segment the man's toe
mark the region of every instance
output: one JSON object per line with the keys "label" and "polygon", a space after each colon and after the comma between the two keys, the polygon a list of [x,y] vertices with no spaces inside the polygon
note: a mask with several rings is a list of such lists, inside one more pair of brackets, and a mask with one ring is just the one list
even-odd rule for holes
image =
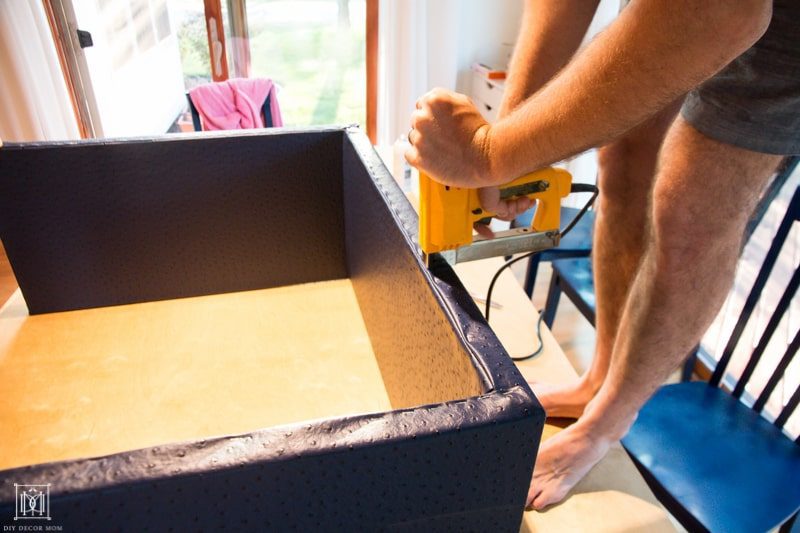
{"label": "man's toe", "polygon": [[526,509],[533,509],[533,503],[535,499],[541,492],[538,488],[538,486],[531,485],[529,489],[528,494],[526,500]]}
{"label": "man's toe", "polygon": [[551,494],[546,490],[542,490],[544,491],[539,492],[533,500],[531,506],[534,510],[539,511],[544,509],[553,503],[553,499]]}
{"label": "man's toe", "polygon": [[563,489],[562,487],[557,487],[553,488],[549,486],[543,488],[534,498],[530,507],[538,511],[542,510],[551,505],[561,502],[565,497],[568,491]]}

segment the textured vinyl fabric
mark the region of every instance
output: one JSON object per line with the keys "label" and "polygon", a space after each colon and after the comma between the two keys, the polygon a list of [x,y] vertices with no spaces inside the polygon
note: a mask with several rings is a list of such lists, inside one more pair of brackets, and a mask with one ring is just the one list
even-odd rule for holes
{"label": "textured vinyl fabric", "polygon": [[11,145],[0,148],[0,232],[29,306],[38,313],[276,286],[345,277],[350,277],[394,411],[319,420],[273,428],[254,428],[250,433],[165,445],[101,457],[51,463],[0,471],[0,524],[13,523],[16,484],[50,484],[52,524],[68,530],[175,531],[201,530],[344,531],[518,531],[545,413],[451,269],[443,261],[425,269],[415,244],[417,217],[363,135],[356,130],[320,129],[43,145]]}
{"label": "textured vinyl fabric", "polygon": [[31,314],[248,290],[345,277],[341,148],[341,131],[321,131],[316,133],[212,135],[176,138],[91,141],[46,144],[5,145],[0,152],[0,235]]}

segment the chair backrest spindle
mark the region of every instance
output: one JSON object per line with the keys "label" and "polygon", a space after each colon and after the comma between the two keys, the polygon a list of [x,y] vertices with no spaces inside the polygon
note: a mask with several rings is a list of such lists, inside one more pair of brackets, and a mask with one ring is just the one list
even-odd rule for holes
{"label": "chair backrest spindle", "polygon": [[777,385],[791,361],[800,346],[800,329],[795,335],[794,339],[787,348],[787,350],[781,359],[771,377],[754,404],[753,409],[757,412],[761,412],[769,397]]}
{"label": "chair backrest spindle", "polygon": [[[783,317],[788,309],[800,283],[800,268],[797,268],[778,304],[762,335],[732,393],[733,397],[740,398],[746,386],[756,367],[760,361],[772,337]],[[774,380],[776,385],[781,376],[776,377],[774,376],[778,372],[777,368],[770,381]],[[760,411],[761,409],[754,406],[755,411]]]}
{"label": "chair backrest spindle", "polygon": [[[775,427],[782,428],[796,409],[800,403],[800,386],[799,384],[794,393],[774,422]],[[796,443],[800,444],[800,433],[795,440]]]}
{"label": "chair backrest spindle", "polygon": [[[722,379],[733,355],[744,330],[754,311],[775,265],[781,250],[789,234],[794,222],[800,220],[800,188],[797,189],[791,200],[785,216],[766,255],[756,279],[743,307],[742,312],[734,327],[730,337],[709,382],[713,386],[718,386]],[[744,383],[736,385],[735,392],[736,397],[741,395],[747,382],[756,366],[782,316],[786,311],[797,288],[797,273],[795,273],[764,333],[740,381]],[[792,290],[792,282],[795,286]]]}

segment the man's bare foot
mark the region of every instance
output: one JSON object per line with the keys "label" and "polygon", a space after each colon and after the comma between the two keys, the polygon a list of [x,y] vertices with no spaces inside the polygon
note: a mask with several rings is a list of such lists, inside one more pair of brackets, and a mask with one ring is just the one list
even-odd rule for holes
{"label": "man's bare foot", "polygon": [[567,494],[607,453],[612,441],[602,438],[594,438],[581,426],[579,422],[565,429],[542,443],[539,450],[525,506],[530,509],[540,510],[552,504],[560,502]]}
{"label": "man's bare foot", "polygon": [[578,418],[582,415],[587,404],[593,398],[597,391],[587,380],[582,378],[570,384],[564,385],[555,385],[547,383],[529,382],[529,384],[545,410],[547,417],[558,418]]}

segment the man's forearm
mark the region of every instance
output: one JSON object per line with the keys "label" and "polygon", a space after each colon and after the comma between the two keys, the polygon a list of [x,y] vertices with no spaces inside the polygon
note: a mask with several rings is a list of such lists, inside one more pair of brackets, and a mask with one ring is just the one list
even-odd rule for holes
{"label": "man's forearm", "polygon": [[733,3],[723,0],[634,0],[611,26],[591,43],[552,81],[515,111],[491,128],[484,145],[489,161],[491,184],[502,184],[518,176],[610,140],[637,125],[683,94],[715,73],[753,44],[766,29],[771,16],[771,2],[764,0],[747,0]]}
{"label": "man's forearm", "polygon": [[511,61],[502,104],[499,113],[500,119],[507,115],[548,82],[568,62],[579,46],[595,13],[599,0],[527,0],[516,46]]}

